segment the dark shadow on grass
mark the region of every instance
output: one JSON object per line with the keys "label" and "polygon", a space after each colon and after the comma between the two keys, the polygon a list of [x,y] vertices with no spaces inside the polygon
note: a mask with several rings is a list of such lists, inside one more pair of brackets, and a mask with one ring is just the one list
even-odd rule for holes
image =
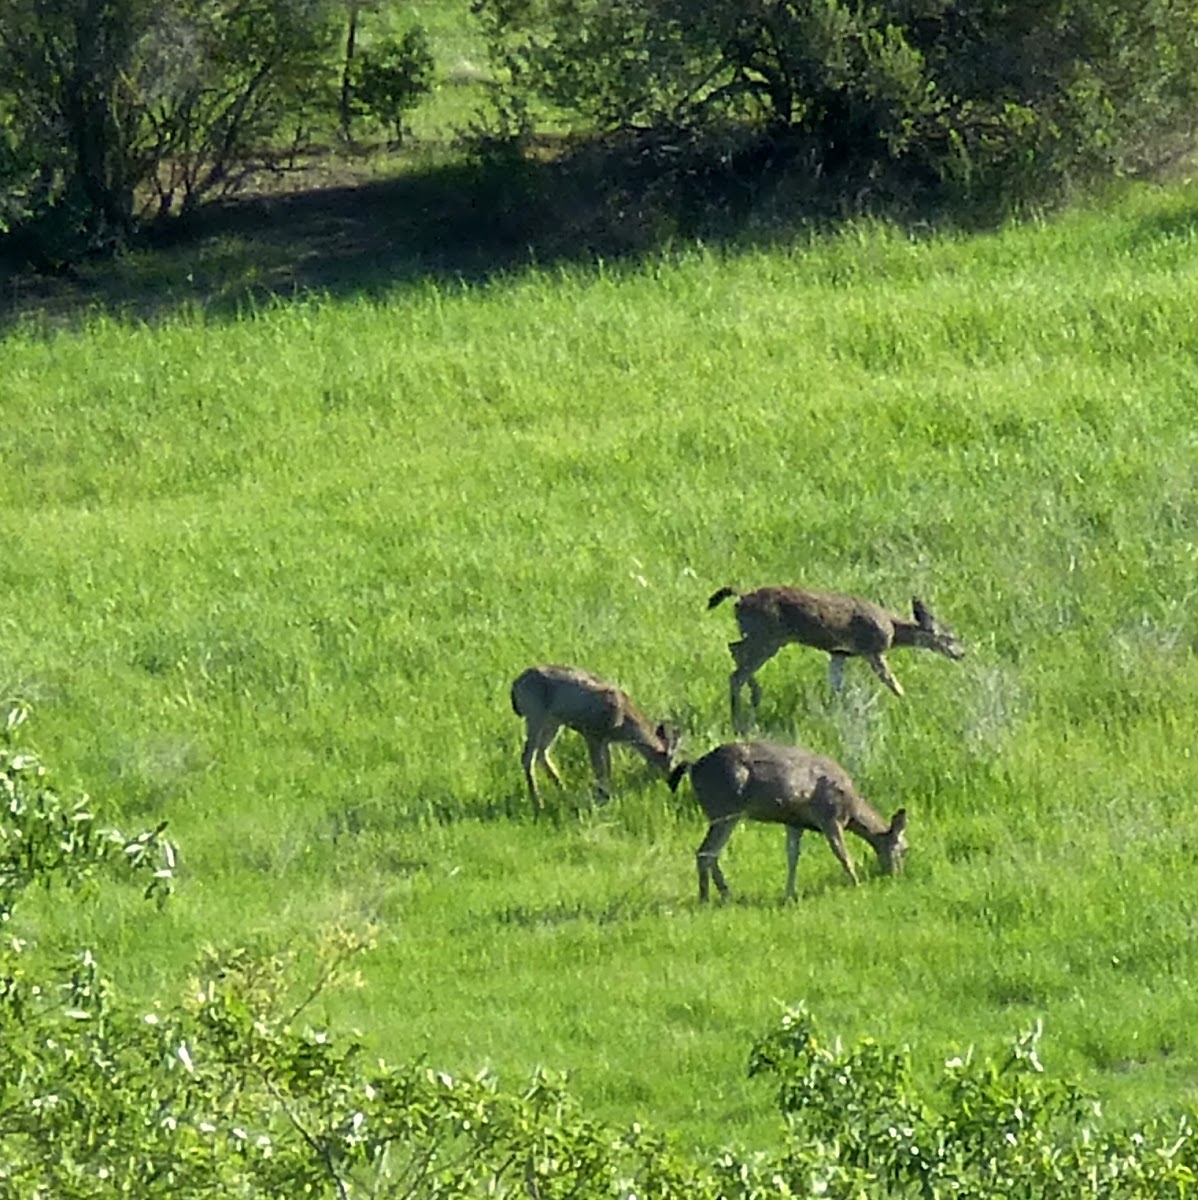
{"label": "dark shadow on grass", "polygon": [[209,318],[227,319],[256,306],[312,294],[342,298],[379,297],[404,284],[482,283],[529,268],[633,261],[700,240],[710,245],[747,246],[791,241],[799,231],[829,227],[845,216],[869,213],[925,225],[933,214],[923,185],[902,181],[883,184],[866,171],[826,177],[802,147],[789,147],[784,157],[756,142],[734,148],[685,145],[679,153],[639,139],[550,149],[501,164],[460,161],[406,170],[389,179],[358,181],[362,168],[348,161],[340,173],[323,169],[319,186],[304,188],[300,177],[283,188],[213,204],[145,232],[133,248],[114,262],[78,264],[70,280],[8,269],[0,278],[0,328],[39,321],[51,328],[102,312],[151,322],[181,311],[200,310]]}

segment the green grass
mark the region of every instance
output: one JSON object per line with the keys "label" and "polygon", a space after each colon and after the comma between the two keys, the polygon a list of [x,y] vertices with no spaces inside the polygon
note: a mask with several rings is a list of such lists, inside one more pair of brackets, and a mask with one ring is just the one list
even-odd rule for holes
{"label": "green grass", "polygon": [[[31,734],[62,785],[83,787],[128,825],[167,817],[183,849],[180,892],[161,916],[113,888],[85,908],[48,898],[21,929],[47,947],[93,943],[121,986],[147,997],[176,993],[202,944],[303,942],[328,922],[379,923],[380,943],[362,962],[363,988],[323,1001],[325,1019],[365,1029],[372,1049],[392,1060],[420,1054],[456,1072],[492,1065],[514,1083],[535,1064],[568,1069],[596,1114],[675,1128],[689,1144],[762,1143],[776,1128],[769,1086],[745,1079],[747,1048],[785,1002],[805,998],[827,1029],[909,1042],[929,1064],[969,1042],[993,1049],[1042,1015],[1048,1067],[1083,1077],[1121,1118],[1195,1101],[1198,1040],[1191,1017],[1195,954],[1198,517],[1198,247],[1190,192],[1138,190],[1103,212],[977,237],[914,239],[875,225],[772,252],[689,252],[632,267],[527,273],[475,288],[429,283],[374,299],[281,302],[227,321],[182,312],[152,327],[98,316],[76,333],[9,332],[0,347],[1,684],[35,703]],[[908,698],[899,703],[858,663],[842,704],[828,697],[823,656],[792,648],[764,669],[763,731],[840,757],[879,810],[910,809],[908,873],[849,890],[829,849],[808,839],[797,905],[782,907],[783,835],[759,826],[737,831],[724,858],[736,903],[698,908],[692,856],[704,830],[686,784],[676,798],[633,757],[617,753],[617,798],[592,811],[585,754],[566,733],[556,755],[571,788],[539,825],[528,817],[507,684],[530,661],[572,661],[621,681],[649,713],[675,717],[693,754],[727,738],[728,610],[703,610],[715,587],[772,581],[857,591],[901,608],[918,592],[971,648],[962,664],[910,652],[892,657]]]}

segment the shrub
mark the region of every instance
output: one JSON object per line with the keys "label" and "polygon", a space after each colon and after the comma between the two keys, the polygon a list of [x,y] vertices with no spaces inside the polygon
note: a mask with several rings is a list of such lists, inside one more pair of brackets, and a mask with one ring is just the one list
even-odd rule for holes
{"label": "shrub", "polygon": [[250,171],[278,163],[301,142],[314,107],[333,108],[333,23],[325,0],[184,0],[168,6],[147,0],[65,0],[48,6],[37,0],[6,0],[0,36],[0,225],[20,230],[21,256],[45,268],[120,247],[155,204],[159,213],[194,207],[203,197],[237,188]]}
{"label": "shrub", "polygon": [[868,1037],[849,1050],[824,1040],[809,1012],[802,1005],[785,1013],[776,1028],[756,1043],[750,1057],[750,1073],[775,1077],[779,1105],[789,1128],[789,1179],[796,1190],[818,1186],[834,1197],[855,1195],[1054,1198],[1103,1197],[1191,1197],[1198,1180],[1198,1145],[1191,1113],[1132,1132],[1103,1130],[1096,1101],[1077,1085],[1048,1076],[1039,1058],[1040,1025],[1014,1040],[1004,1059],[975,1061],[972,1053],[947,1060],[936,1085],[924,1094],[916,1086],[909,1052],[884,1048]]}
{"label": "shrub", "polygon": [[22,894],[31,886],[81,888],[101,874],[146,878],[145,895],[162,904],[170,893],[174,877],[175,849],[164,837],[166,822],[129,838],[114,828],[101,826],[87,795],[66,803],[50,785],[46,771],[35,752],[18,744],[18,734],[28,715],[24,705],[11,706],[0,733],[0,922],[8,922]]}
{"label": "shrub", "polygon": [[400,38],[388,38],[359,53],[353,61],[350,79],[353,112],[376,121],[390,132],[393,144],[400,145],[404,138],[406,118],[422,97],[431,91],[434,62],[427,33],[421,26],[414,26]]}
{"label": "shrub", "polygon": [[1198,31],[1188,7],[1168,0],[1100,0],[1010,3],[890,0],[864,6],[837,0],[539,0],[473,0],[502,79],[498,111],[525,115],[533,102],[555,106],[591,132],[646,131],[720,132],[730,126],[771,142],[775,155],[796,154],[825,174],[847,167],[866,174],[900,166],[915,178],[937,181],[963,199],[994,198],[1009,204],[1047,194],[1092,174],[1126,171],[1144,164],[1171,134],[1190,131],[1198,72]]}

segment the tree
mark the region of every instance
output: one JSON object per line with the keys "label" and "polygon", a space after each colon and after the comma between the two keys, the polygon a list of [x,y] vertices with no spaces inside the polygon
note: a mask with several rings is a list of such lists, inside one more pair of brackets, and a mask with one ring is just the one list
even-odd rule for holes
{"label": "tree", "polygon": [[0,17],[0,105],[7,134],[6,177],[9,220],[31,217],[44,220],[51,209],[58,210],[45,239],[52,253],[74,242],[90,248],[124,236],[131,226],[135,187],[148,168],[147,150],[128,82],[134,73],[133,54],[153,21],[154,0],[47,0],[4,0]]}
{"label": "tree", "polygon": [[335,30],[328,7],[318,0],[183,0],[155,30],[153,44],[159,69],[146,75],[141,93],[147,123],[155,132],[160,151],[151,181],[163,214],[177,203],[186,214],[208,195],[234,190],[252,171],[270,167],[305,143],[318,114],[332,107]]}
{"label": "tree", "polygon": [[423,96],[432,90],[434,61],[428,36],[423,26],[413,24],[401,37],[388,34],[368,40],[365,48],[361,46],[364,14],[378,14],[385,7],[381,0],[344,0],[345,18],[344,48],[338,100],[338,119],[342,140],[352,142],[354,118],[365,117],[380,124],[390,132],[395,145],[402,143],[407,116]]}

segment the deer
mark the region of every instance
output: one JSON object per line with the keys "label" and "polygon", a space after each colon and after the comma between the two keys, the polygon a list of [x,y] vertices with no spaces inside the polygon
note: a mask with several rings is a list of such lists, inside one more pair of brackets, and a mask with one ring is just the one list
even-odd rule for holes
{"label": "deer", "polygon": [[791,746],[762,742],[737,742],[722,744],[696,761],[677,763],[667,778],[671,791],[676,791],[683,777],[689,772],[694,792],[710,824],[696,855],[700,903],[709,900],[709,880],[713,877],[722,901],[731,893],[717,860],[735,827],[743,819],[787,826],[787,879],[784,901],[793,901],[802,834],[808,829],[823,833],[854,887],[860,882],[843,838],[847,829],[873,846],[884,873],[899,874],[907,849],[905,834],[908,814],[901,807],[888,823],[857,791],[846,770],[833,759]]}
{"label": "deer", "polygon": [[899,698],[905,694],[884,656],[891,648],[912,647],[934,651],[954,661],[965,656],[965,645],[945,626],[938,622],[921,598],[912,597],[913,620],[905,618],[865,599],[853,596],[770,585],[747,593],[725,586],[710,596],[707,606],[710,611],[732,596],[737,598],[735,612],[742,639],[728,644],[736,667],[730,675],[730,696],[733,726],[740,735],[746,730],[739,698],[747,682],[754,714],[759,706],[762,692],[755,673],[785,646],[794,643],[813,647],[830,654],[829,681],[834,694],[842,691],[845,659],[863,657],[885,685]]}
{"label": "deer", "polygon": [[653,726],[621,688],[575,666],[543,665],[527,668],[511,684],[511,702],[514,712],[526,721],[526,740],[521,757],[534,817],[544,811],[533,773],[538,759],[559,789],[563,786],[559,773],[547,754],[562,726],[580,733],[586,742],[600,797],[604,802],[609,798],[611,769],[610,746],[615,743],[628,745],[664,774],[671,770],[678,736],[663,723]]}

